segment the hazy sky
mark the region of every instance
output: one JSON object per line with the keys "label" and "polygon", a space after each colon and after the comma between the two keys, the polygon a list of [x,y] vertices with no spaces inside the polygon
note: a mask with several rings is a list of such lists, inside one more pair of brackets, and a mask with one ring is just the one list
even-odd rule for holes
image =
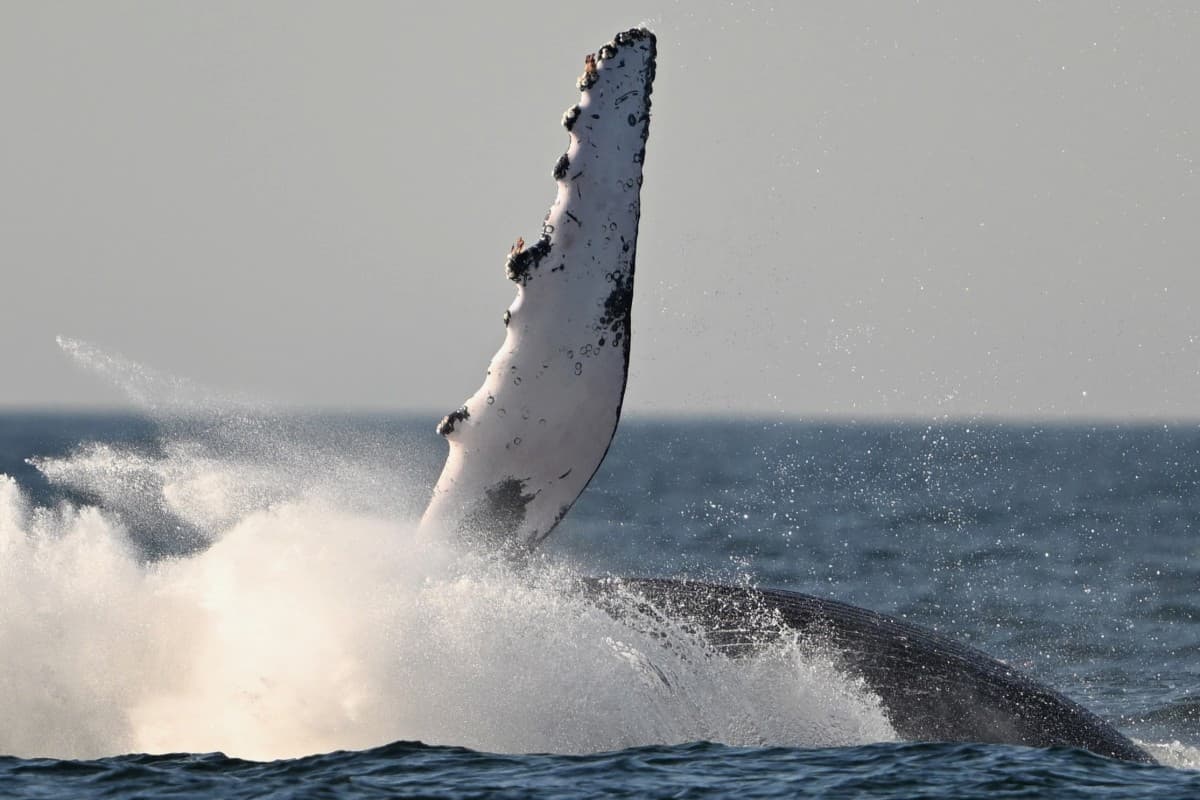
{"label": "hazy sky", "polygon": [[645,177],[628,410],[898,417],[951,415],[1200,417],[1200,8],[1192,3],[594,3],[68,3],[3,1],[0,10],[0,406],[114,405],[122,394],[61,355],[54,336],[71,336],[221,391],[304,405],[447,410],[473,392],[504,335],[500,316],[515,294],[502,265],[514,238],[533,239],[555,192],[550,168],[568,143],[559,115],[574,102],[582,57],[623,29],[646,21],[659,35],[659,64]]}

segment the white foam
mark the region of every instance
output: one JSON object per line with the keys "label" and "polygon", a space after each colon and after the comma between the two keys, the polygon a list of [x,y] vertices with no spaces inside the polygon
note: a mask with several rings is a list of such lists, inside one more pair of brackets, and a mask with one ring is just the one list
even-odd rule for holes
{"label": "white foam", "polygon": [[1138,745],[1142,747],[1161,764],[1181,769],[1200,770],[1200,747],[1187,745],[1177,740],[1169,742],[1155,743],[1137,741]]}
{"label": "white foam", "polygon": [[[686,627],[644,618],[634,600],[617,619],[576,593],[570,569],[546,565],[518,573],[454,550],[414,523],[428,493],[391,445],[341,430],[317,445],[246,404],[236,405],[82,342],[59,341],[77,360],[115,380],[161,423],[166,435],[154,448],[132,449],[101,443],[83,446],[70,456],[32,461],[49,480],[96,497],[98,506],[43,508],[32,504],[10,477],[0,477],[0,755],[94,757],[130,752],[213,751],[259,760],[373,746],[403,739],[505,752],[591,752],[644,744],[710,740],[739,745],[832,746],[895,739],[875,697],[798,641],[780,641],[757,656],[735,661],[715,653]],[[181,529],[189,532],[188,547],[169,547]]]}
{"label": "white foam", "polygon": [[[417,533],[415,525],[341,507],[325,498],[292,498],[241,512],[206,548],[187,557],[147,562],[114,516],[94,508],[34,508],[10,478],[0,478],[0,738],[0,752],[24,756],[91,757],[127,752],[214,751],[263,760],[409,739],[495,751],[591,752],[641,744],[709,739],[734,744],[842,745],[894,738],[874,698],[795,643],[781,643],[754,659],[732,660],[712,654],[694,634],[674,629],[667,647],[634,612],[620,622],[570,590],[570,571],[546,566],[521,575],[458,553]],[[235,481],[210,460],[205,496]],[[95,450],[84,450],[73,474],[96,462]],[[230,506],[213,499],[222,519]]]}

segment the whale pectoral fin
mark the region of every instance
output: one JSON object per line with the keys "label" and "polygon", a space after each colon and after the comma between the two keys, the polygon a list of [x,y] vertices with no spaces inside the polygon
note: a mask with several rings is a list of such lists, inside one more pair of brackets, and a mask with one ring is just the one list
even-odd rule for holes
{"label": "whale pectoral fin", "polygon": [[544,221],[542,235],[530,246],[518,238],[507,258],[506,273],[517,285],[517,298],[503,315],[507,338],[492,360],[482,387],[437,427],[451,448],[422,524],[524,550],[542,541],[565,515],[598,468],[615,433],[623,401],[630,349],[630,323],[644,155],[649,123],[651,89],[655,73],[656,39],[648,30],[634,29],[618,35],[595,55],[588,55],[580,80],[581,100],[562,117],[571,142],[552,170],[559,192]]}

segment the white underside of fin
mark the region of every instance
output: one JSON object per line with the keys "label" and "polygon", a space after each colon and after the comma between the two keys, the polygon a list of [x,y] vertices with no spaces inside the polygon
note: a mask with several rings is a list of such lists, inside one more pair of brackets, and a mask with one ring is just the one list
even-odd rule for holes
{"label": "white underside of fin", "polygon": [[606,454],[620,415],[630,352],[630,319],[640,207],[640,191],[656,52],[654,34],[639,28],[619,35],[585,63],[579,104],[568,111],[562,121],[570,133],[569,149],[553,168],[559,191],[536,244],[526,247],[520,240],[508,257],[508,275],[518,286],[516,299],[504,315],[508,333],[479,390],[438,426],[451,450],[422,523],[506,547],[532,547],[548,535],[583,490]]}

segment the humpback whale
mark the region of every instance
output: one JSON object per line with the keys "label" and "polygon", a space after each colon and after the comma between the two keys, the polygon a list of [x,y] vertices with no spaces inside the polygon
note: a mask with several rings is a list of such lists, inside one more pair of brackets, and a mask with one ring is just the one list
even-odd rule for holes
{"label": "humpback whale", "polygon": [[[630,355],[631,315],[642,180],[656,62],[656,38],[640,27],[623,32],[585,59],[578,102],[563,117],[570,144],[551,170],[559,190],[533,245],[518,239],[509,252],[505,271],[517,287],[517,297],[504,314],[505,341],[492,359],[482,387],[436,426],[450,450],[421,524],[513,557],[526,555],[549,535],[590,481],[608,450],[620,417]],[[809,636],[832,649],[845,672],[861,679],[877,695],[894,730],[905,739],[1078,747],[1112,758],[1153,763],[1147,753],[1105,721],[1063,695],[978,650],[918,626],[839,601],[785,591],[666,579],[618,580],[586,579],[580,588],[607,609],[614,592],[632,593],[662,612],[694,624],[720,652],[735,656],[759,646],[774,625]]]}

